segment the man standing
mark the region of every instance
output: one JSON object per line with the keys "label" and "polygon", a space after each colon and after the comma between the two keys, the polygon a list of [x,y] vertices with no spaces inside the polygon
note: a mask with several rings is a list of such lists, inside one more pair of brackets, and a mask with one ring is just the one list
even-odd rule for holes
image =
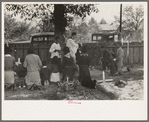
{"label": "man standing", "polygon": [[71,36],[72,37],[68,39],[66,43],[66,46],[69,47],[70,53],[75,63],[76,63],[76,58],[75,54],[76,54],[78,48],[78,44],[75,43],[74,40],[76,36],[76,33],[74,31]]}
{"label": "man standing", "polygon": [[105,46],[104,44],[103,48],[103,52],[102,65],[104,71],[107,71],[107,67],[109,69],[110,64],[111,60],[111,56],[109,51],[106,44]]}
{"label": "man standing", "polygon": [[115,44],[118,46],[117,54],[116,58],[117,66],[117,70],[119,75],[122,75],[124,73],[122,72],[123,62],[124,52],[122,48],[122,44],[120,43]]}

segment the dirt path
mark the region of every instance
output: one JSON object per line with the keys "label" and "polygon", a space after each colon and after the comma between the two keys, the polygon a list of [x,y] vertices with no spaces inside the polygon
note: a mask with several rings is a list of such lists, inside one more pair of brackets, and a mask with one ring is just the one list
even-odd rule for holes
{"label": "dirt path", "polygon": [[[106,74],[106,78],[111,79],[115,79],[111,82],[106,82],[106,88],[105,88],[108,92],[108,90],[114,94],[119,95],[116,97],[109,93],[107,92],[103,92],[98,86],[97,89],[90,89],[80,86],[78,86],[76,90],[70,90],[67,92],[65,92],[59,91],[58,87],[56,85],[52,84],[49,86],[47,86],[45,90],[38,90],[30,91],[26,89],[21,89],[17,88],[16,92],[11,90],[5,91],[4,98],[5,96],[5,100],[109,100],[113,99],[126,100],[139,100],[143,99],[144,80],[143,75],[143,67],[141,66],[136,66],[131,68],[131,72],[126,72],[125,75],[121,76],[109,76],[107,72]],[[90,71],[92,78],[92,79],[101,80],[102,78],[102,72],[96,69],[94,69]],[[120,88],[114,85],[115,82],[120,79],[123,80],[127,82],[127,84],[124,88]]]}
{"label": "dirt path", "polygon": [[[125,72],[123,76],[113,76],[107,75],[110,73],[106,73],[106,79],[113,79],[113,81],[111,82],[106,82],[105,86],[103,84],[102,86],[103,88],[104,86],[107,91],[114,93],[113,94],[117,95],[117,99],[120,100],[143,100],[144,90],[144,75],[143,77],[144,73],[143,66],[135,65],[137,66],[134,66],[130,68],[132,70],[129,72]],[[98,70],[94,71],[91,72],[91,73],[94,78],[98,80],[99,79],[101,79],[102,72]],[[119,81],[117,80],[122,80],[126,82],[127,84],[124,88],[120,88],[114,85],[116,81]],[[99,90],[101,91],[100,87]],[[100,75],[97,75],[98,74]]]}

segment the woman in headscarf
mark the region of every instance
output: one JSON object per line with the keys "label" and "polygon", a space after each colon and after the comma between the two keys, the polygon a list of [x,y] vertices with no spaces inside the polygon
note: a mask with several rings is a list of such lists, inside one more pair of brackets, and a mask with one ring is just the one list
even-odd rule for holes
{"label": "woman in headscarf", "polygon": [[14,77],[14,73],[15,75],[14,71],[16,66],[15,63],[15,58],[12,56],[11,55],[12,50],[8,47],[5,45],[5,49],[4,62],[4,66],[5,72],[4,73],[5,85],[5,89],[12,87],[14,91],[16,88]]}
{"label": "woman in headscarf", "polygon": [[36,87],[40,89],[41,89],[41,81],[39,72],[42,66],[41,60],[40,59],[38,55],[34,54],[34,50],[32,46],[31,48],[28,49],[27,53],[28,53],[26,57],[25,58],[24,63],[24,67],[27,68],[26,84],[27,84],[28,89],[33,90],[34,90],[35,86]]}
{"label": "woman in headscarf", "polygon": [[90,59],[87,53],[87,48],[85,47],[82,48],[82,53],[81,53],[79,58],[78,59],[77,63],[78,63],[80,71],[79,69],[79,79],[81,83],[82,86],[89,88],[95,88],[96,84],[96,82],[94,79],[92,82],[89,70],[89,67]]}

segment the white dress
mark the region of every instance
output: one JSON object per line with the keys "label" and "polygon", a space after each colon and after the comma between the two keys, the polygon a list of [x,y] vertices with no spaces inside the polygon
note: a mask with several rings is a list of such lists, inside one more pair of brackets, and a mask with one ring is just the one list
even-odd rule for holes
{"label": "white dress", "polygon": [[52,82],[56,82],[60,81],[60,73],[59,72],[57,73],[51,73],[51,76],[50,81]]}
{"label": "white dress", "polygon": [[59,44],[53,43],[50,48],[49,52],[51,53],[51,58],[55,57],[53,56],[58,56],[56,57],[60,58],[60,56],[58,52],[57,51],[55,52],[53,51],[57,50],[61,50],[60,44],[58,43]]}
{"label": "white dress", "polygon": [[76,54],[78,48],[78,44],[75,43],[74,40],[72,40],[71,38],[67,40],[67,42],[66,46],[69,47],[71,56],[75,58],[75,54]]}

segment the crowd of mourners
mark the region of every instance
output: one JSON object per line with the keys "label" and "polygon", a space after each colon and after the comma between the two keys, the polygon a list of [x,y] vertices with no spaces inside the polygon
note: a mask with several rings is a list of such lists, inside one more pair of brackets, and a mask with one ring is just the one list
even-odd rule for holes
{"label": "crowd of mourners", "polygon": [[[35,54],[34,49],[33,47],[28,48],[27,54],[25,58],[21,58],[20,60],[20,64],[16,66],[15,59],[11,54],[12,50],[9,47],[5,46],[4,65],[5,73],[4,71],[5,89],[6,90],[11,88],[15,90],[16,89],[15,76],[16,74],[19,78],[19,88],[25,87],[26,88],[30,90],[38,89],[40,90],[44,88],[43,86],[48,86],[46,85],[54,84],[59,85],[60,82],[64,82],[69,81],[75,82],[79,81],[82,86],[89,88],[95,88],[97,80],[92,80],[89,70],[90,62],[91,59],[87,53],[87,47],[81,45],[76,43],[75,42],[76,33],[74,31],[71,35],[71,37],[67,40],[66,45],[62,50],[59,41],[60,43],[60,38],[58,37],[55,38],[54,42],[51,46],[49,50],[50,54],[50,67],[48,62],[44,60],[42,63],[41,60],[39,56]],[[102,60],[101,58],[102,63],[102,67],[104,71],[108,68],[110,69],[112,75],[118,74],[121,75],[123,74],[122,70],[123,62],[123,57],[124,53],[122,49],[120,43],[118,46],[117,54],[113,53],[113,52],[108,50],[107,46],[104,46],[104,50]]]}

